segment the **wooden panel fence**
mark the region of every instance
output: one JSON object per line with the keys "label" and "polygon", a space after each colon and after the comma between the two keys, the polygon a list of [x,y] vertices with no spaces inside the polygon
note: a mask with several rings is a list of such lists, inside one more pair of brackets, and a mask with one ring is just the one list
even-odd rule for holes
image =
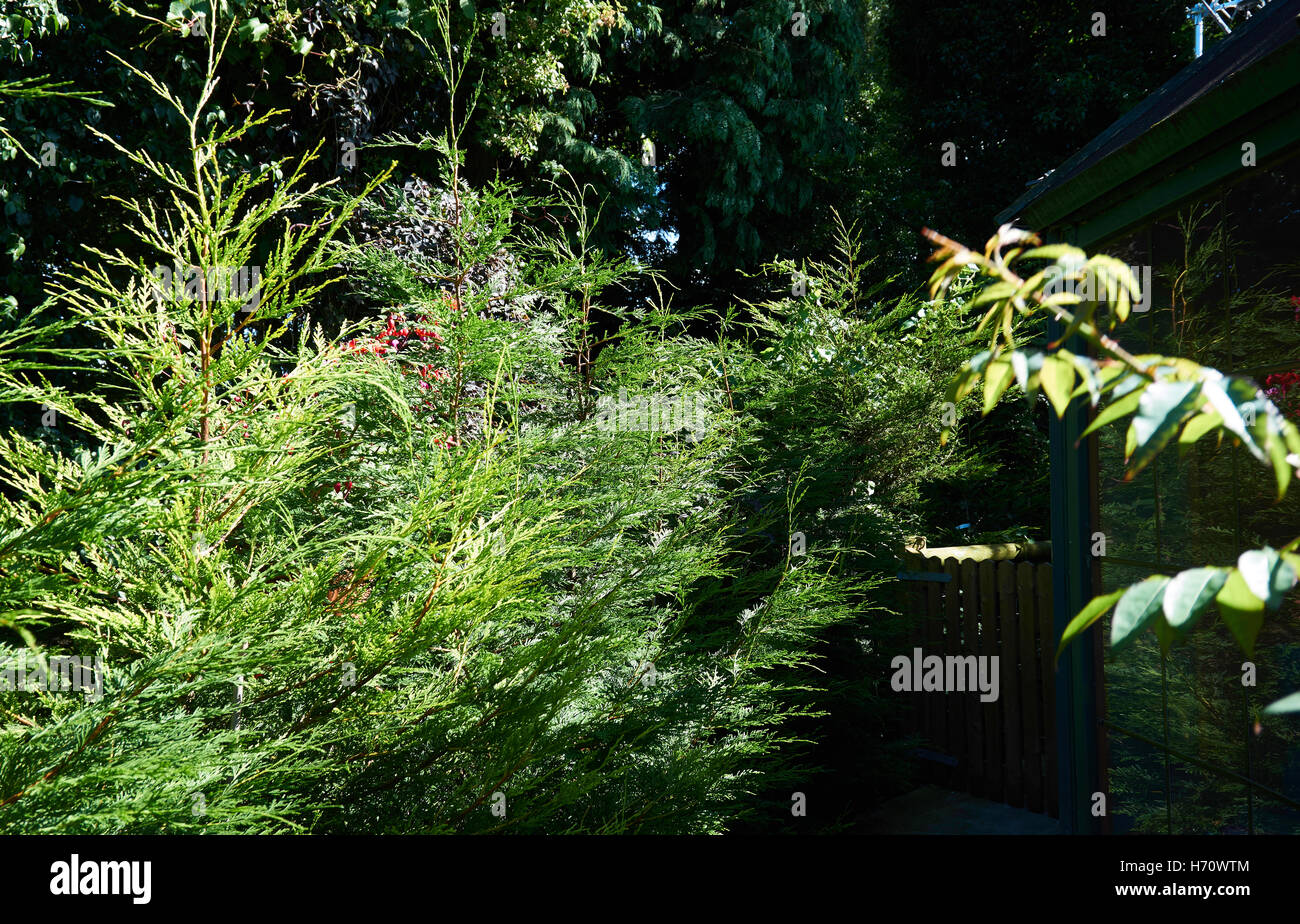
{"label": "wooden panel fence", "polygon": [[984,703],[978,690],[914,692],[913,726],[923,742],[918,754],[923,775],[929,781],[1058,818],[1058,805],[1051,563],[1049,544],[1016,547],[980,546],[910,551],[904,556],[908,572],[901,583],[904,612],[914,616],[910,660],[918,647],[924,659],[937,654],[947,668],[951,657],[957,673],[970,666],[967,656],[998,657],[998,698]]}

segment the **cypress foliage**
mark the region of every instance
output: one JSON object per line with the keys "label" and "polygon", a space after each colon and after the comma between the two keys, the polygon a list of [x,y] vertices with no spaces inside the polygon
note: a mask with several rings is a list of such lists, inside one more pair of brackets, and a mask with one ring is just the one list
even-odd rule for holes
{"label": "cypress foliage", "polygon": [[[753,794],[781,777],[788,718],[814,710],[797,691],[822,627],[847,618],[863,588],[814,560],[782,574],[762,599],[732,591],[736,609],[719,608],[716,589],[734,580],[738,426],[705,374],[719,347],[681,335],[663,310],[591,361],[599,369],[576,378],[562,360],[589,341],[589,308],[633,267],[600,258],[584,236],[554,240],[510,229],[510,189],[463,190],[456,129],[420,144],[440,151],[444,247],[414,252],[339,236],[403,205],[372,178],[359,196],[340,196],[302,180],[306,159],[275,173],[230,171],[214,153],[263,123],[257,116],[230,130],[202,129],[221,42],[212,36],[205,92],[189,104],[143,71],[136,76],[183,120],[190,158],[179,166],[123,149],[158,192],[119,202],[137,243],[174,277],[120,251],[92,249],[3,344],[2,398],[46,408],[64,441],[11,433],[0,442],[0,478],[6,486],[0,547],[0,612],[6,665],[74,655],[102,665],[102,691],[61,690],[46,682],[1,692],[0,825],[20,833],[591,831],[720,831],[759,808]],[[335,277],[360,296],[389,302],[373,326],[328,339],[311,322],[312,302]],[[611,428],[598,397],[617,392],[654,406],[667,392],[699,427]],[[280,241],[259,270],[257,292],[225,286],[208,269],[248,267],[263,230]],[[87,329],[95,346],[60,350],[56,337],[73,324]],[[317,221],[291,221],[312,197],[332,202]],[[580,191],[567,200],[577,228],[590,228]],[[287,342],[291,324],[309,331]]]}

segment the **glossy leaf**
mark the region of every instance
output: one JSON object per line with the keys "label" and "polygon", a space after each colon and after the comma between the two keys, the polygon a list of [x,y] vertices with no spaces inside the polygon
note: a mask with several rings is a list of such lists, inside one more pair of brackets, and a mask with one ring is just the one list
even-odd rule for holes
{"label": "glossy leaf", "polygon": [[1154,614],[1161,611],[1163,596],[1171,579],[1165,576],[1153,576],[1128,588],[1118,602],[1111,626],[1111,649],[1121,648],[1131,640],[1133,636],[1144,628]]}
{"label": "glossy leaf", "polygon": [[1267,548],[1247,551],[1239,557],[1237,566],[1250,593],[1272,610],[1279,608],[1286,593],[1294,587],[1298,576],[1295,570],[1275,549]]}
{"label": "glossy leaf", "polygon": [[1098,374],[1095,361],[1089,357],[1076,355],[1067,351],[1060,351],[1056,354],[1065,359],[1073,366],[1079,377],[1080,384],[1070,397],[1079,396],[1086,392],[1089,396],[1090,404],[1095,407],[1098,403],[1101,395],[1101,380]]}
{"label": "glossy leaf", "polygon": [[1106,613],[1124,594],[1126,590],[1119,590],[1112,593],[1094,598],[1075,616],[1067,626],[1063,634],[1055,656],[1058,661],[1063,650],[1073,639],[1092,625]]}
{"label": "glossy leaf", "polygon": [[1136,446],[1128,461],[1130,475],[1140,471],[1148,465],[1177,432],[1184,418],[1196,409],[1200,384],[1193,382],[1174,382],[1162,381],[1150,384],[1142,393],[1133,422],[1133,431],[1136,437]]}
{"label": "glossy leaf", "polygon": [[1202,384],[1202,393],[1223,419],[1223,426],[1240,439],[1250,452],[1261,461],[1265,461],[1265,455],[1243,417],[1243,410],[1247,408],[1255,410],[1254,402],[1257,392],[1252,384],[1242,379],[1225,378],[1214,370],[1205,370],[1206,377]]}
{"label": "glossy leaf", "polygon": [[1097,414],[1093,422],[1082,432],[1081,439],[1104,426],[1137,410],[1142,394],[1142,390],[1135,390],[1113,400]]}
{"label": "glossy leaf", "polygon": [[1172,578],[1165,592],[1162,603],[1163,614],[1171,627],[1183,631],[1194,623],[1198,616],[1213,600],[1228,578],[1229,569],[1207,567],[1184,571]]}

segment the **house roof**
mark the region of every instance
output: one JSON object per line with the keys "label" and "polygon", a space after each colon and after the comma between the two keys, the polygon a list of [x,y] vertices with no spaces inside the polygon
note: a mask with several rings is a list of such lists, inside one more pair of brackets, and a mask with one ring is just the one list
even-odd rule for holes
{"label": "house roof", "polygon": [[[1163,177],[1189,166],[1185,157],[1177,164],[1165,163],[1194,143],[1209,142],[1203,153],[1214,147],[1214,141],[1236,142],[1239,133],[1228,129],[1259,106],[1281,96],[1284,110],[1300,96],[1300,0],[1274,0],[1149,96],[1040,181],[998,216],[998,222],[1015,220],[1041,229],[1073,216],[1141,172],[1158,169]],[[1300,108],[1290,110],[1300,123]]]}

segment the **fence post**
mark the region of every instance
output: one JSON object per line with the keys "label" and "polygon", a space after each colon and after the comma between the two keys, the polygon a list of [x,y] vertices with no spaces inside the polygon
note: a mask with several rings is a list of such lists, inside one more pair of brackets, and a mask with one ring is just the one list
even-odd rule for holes
{"label": "fence post", "polygon": [[1020,642],[1015,583],[1015,564],[1011,561],[999,561],[996,566],[999,613],[1000,648],[999,653],[999,694],[1004,742],[1005,770],[1005,801],[1012,806],[1024,807],[1024,778],[1021,765],[1023,732],[1021,718],[1020,684],[1023,675],[1020,669]]}

